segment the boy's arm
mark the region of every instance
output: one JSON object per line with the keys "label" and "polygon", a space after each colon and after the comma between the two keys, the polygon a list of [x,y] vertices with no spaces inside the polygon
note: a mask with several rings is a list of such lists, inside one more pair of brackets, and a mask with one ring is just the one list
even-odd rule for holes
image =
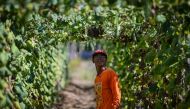
{"label": "boy's arm", "polygon": [[118,77],[115,73],[111,76],[111,80],[110,84],[113,96],[113,100],[112,105],[114,108],[114,109],[118,109],[120,104],[121,94],[119,84]]}

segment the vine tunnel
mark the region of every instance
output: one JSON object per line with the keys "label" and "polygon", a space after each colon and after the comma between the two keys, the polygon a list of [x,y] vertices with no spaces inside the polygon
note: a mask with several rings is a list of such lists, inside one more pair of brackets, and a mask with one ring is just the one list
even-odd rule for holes
{"label": "vine tunnel", "polygon": [[[30,0],[23,2],[14,0],[0,1],[0,108],[5,109],[24,109],[65,108],[70,109],[63,104],[73,103],[74,108],[95,109],[93,90],[93,82],[96,72],[91,61],[90,55],[95,49],[99,48],[103,49],[109,54],[107,66],[112,68],[117,72],[121,86],[122,96],[121,108],[125,109],[132,108],[179,108],[186,109],[190,107],[190,28],[190,13],[190,8],[189,1],[181,0],[165,0],[150,0],[144,1],[134,0],[133,2],[128,0],[101,0],[103,1],[95,0],[50,0],[46,1]],[[74,99],[74,101],[64,100],[66,96]],[[73,57],[72,44],[76,45],[74,55]],[[65,88],[69,83],[71,87]],[[71,80],[75,77],[76,81]],[[79,86],[83,83],[83,87]],[[67,96],[69,92],[71,96]],[[88,102],[80,102],[86,100]]]}

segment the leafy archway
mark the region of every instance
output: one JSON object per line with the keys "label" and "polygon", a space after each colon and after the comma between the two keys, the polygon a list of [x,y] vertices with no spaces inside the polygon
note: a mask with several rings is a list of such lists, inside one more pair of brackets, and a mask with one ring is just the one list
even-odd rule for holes
{"label": "leafy archway", "polygon": [[189,24],[190,20],[189,9],[190,11],[189,1],[164,1],[160,0],[144,1],[134,1],[134,2],[118,0],[104,0],[100,1],[96,0],[82,0],[78,1],[72,0],[49,0],[47,3],[45,0],[37,1],[28,1],[24,2],[7,0],[0,3],[1,20],[0,29],[0,100],[1,98],[0,107],[5,108],[15,107],[18,108],[27,108],[31,107],[38,108],[46,108],[50,102],[53,102],[56,84],[57,79],[64,82],[66,78],[67,66],[67,59],[65,56],[65,42],[74,40],[79,41],[87,41],[92,42],[92,46],[97,43],[102,43],[103,47],[110,55],[109,60],[110,66],[116,70],[120,77],[122,92],[122,106],[128,108],[142,107],[157,108],[185,108],[189,107],[190,66],[190,47]]}

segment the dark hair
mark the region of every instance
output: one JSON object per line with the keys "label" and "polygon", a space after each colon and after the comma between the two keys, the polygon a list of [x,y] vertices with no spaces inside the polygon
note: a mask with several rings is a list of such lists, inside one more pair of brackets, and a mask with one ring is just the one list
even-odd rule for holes
{"label": "dark hair", "polygon": [[102,55],[106,57],[107,60],[107,55],[103,53],[96,53],[98,54],[93,54],[92,59],[94,59],[94,57],[98,55]]}

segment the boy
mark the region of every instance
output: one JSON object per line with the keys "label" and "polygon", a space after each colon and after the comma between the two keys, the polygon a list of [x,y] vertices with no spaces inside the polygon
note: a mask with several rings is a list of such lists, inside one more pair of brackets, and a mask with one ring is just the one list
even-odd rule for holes
{"label": "boy", "polygon": [[114,70],[111,69],[106,67],[107,58],[107,54],[102,50],[97,50],[93,53],[92,58],[92,60],[96,67],[97,75],[95,79],[95,83],[96,99],[96,105],[97,105],[96,109],[118,109],[120,104],[121,94],[120,90],[119,85],[118,77]]}

